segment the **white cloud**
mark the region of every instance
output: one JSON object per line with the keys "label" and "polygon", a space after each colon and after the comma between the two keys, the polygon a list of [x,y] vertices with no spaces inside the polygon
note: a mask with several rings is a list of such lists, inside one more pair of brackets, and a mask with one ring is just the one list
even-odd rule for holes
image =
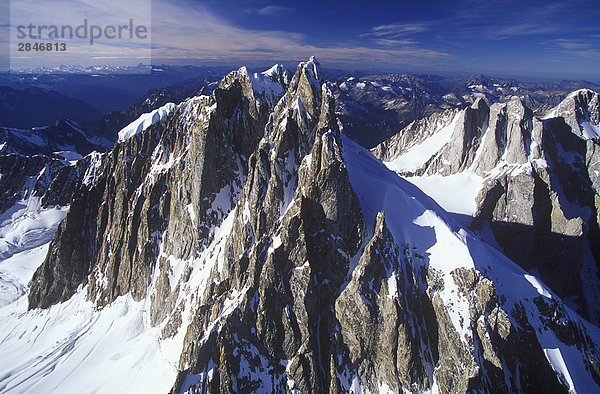
{"label": "white cloud", "polygon": [[268,16],[277,15],[287,14],[293,11],[293,9],[288,7],[280,6],[271,5],[261,8],[257,9],[256,12],[257,14],[262,15]]}
{"label": "white cloud", "polygon": [[592,35],[590,39],[556,39],[543,42],[541,44],[553,51],[557,51],[565,55],[589,59],[600,59],[600,53],[598,40]]}
{"label": "white cloud", "polygon": [[[295,61],[305,59],[313,55],[325,62],[356,67],[390,65],[415,67],[430,66],[435,63],[444,68],[442,60],[448,58],[449,54],[424,48],[380,49],[342,44],[331,47],[322,47],[305,43],[305,35],[279,31],[250,30],[237,27],[217,17],[196,3],[181,2],[174,5],[164,0],[156,0],[153,4],[153,14],[157,16],[153,21],[153,59],[192,59],[211,60],[226,63],[277,61]],[[419,30],[416,26],[410,27],[405,26],[405,31]],[[378,31],[392,31],[391,27],[381,27]]]}
{"label": "white cloud", "polygon": [[419,44],[419,42],[411,39],[395,39],[380,38],[373,40],[373,42],[379,45],[390,47],[409,46],[414,46],[418,44]]}
{"label": "white cloud", "polygon": [[361,37],[385,37],[391,39],[424,32],[429,30],[429,28],[426,24],[422,23],[397,23],[399,24],[378,25],[380,26],[373,27],[371,32],[367,33],[361,35]]}
{"label": "white cloud", "polygon": [[503,26],[491,28],[487,31],[488,38],[497,39],[506,39],[518,36],[540,35],[559,32],[564,28],[556,25],[544,25],[533,23],[521,23],[508,26]]}

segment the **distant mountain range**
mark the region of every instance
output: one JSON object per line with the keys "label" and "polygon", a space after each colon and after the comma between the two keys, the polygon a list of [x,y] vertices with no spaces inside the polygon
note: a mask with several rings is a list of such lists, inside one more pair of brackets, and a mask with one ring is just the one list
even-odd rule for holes
{"label": "distant mountain range", "polygon": [[[428,75],[355,73],[356,77],[345,71],[324,69],[324,74],[329,77],[332,91],[336,99],[336,114],[344,124],[344,133],[365,147],[370,148],[390,137],[412,121],[451,108],[466,108],[480,96],[491,102],[504,102],[517,95],[537,116],[558,104],[569,92],[584,88],[599,91],[600,86],[586,81],[566,81],[535,83],[524,83],[509,79],[496,78],[478,75],[466,78],[452,78]],[[140,66],[134,69],[117,67],[73,68],[35,70],[31,73],[0,74],[0,90],[10,91],[11,98],[0,102],[6,110],[0,112],[0,126],[23,128],[49,126],[64,118],[75,120],[91,120],[110,112],[121,111],[148,96],[153,90],[161,89],[165,95],[172,95],[175,103],[193,95],[205,86],[214,85],[229,71],[224,67],[165,66]]]}
{"label": "distant mountain range", "polygon": [[348,76],[335,79],[332,83],[332,90],[337,100],[337,115],[344,124],[344,131],[348,136],[364,146],[370,148],[389,138],[411,122],[441,111],[454,108],[462,109],[470,105],[479,98],[484,98],[490,103],[505,102],[517,95],[537,115],[541,115],[546,111],[555,106],[572,91],[585,88],[600,92],[600,86],[586,81],[568,81],[537,83],[522,83],[514,80],[489,77],[479,75],[466,78],[448,78],[437,76],[419,76],[407,74],[385,74],[383,75],[367,75],[359,77]]}
{"label": "distant mountain range", "polygon": [[[138,101],[151,90],[169,87],[180,87],[184,89],[191,89],[212,82],[217,82],[228,70],[219,67],[161,66],[146,70],[142,73],[125,73],[121,70],[112,68],[102,68],[82,73],[74,69],[72,73],[56,72],[47,72],[53,70],[37,70],[31,73],[0,73],[0,86],[5,86],[17,91],[26,91],[32,88],[36,88],[47,92],[48,96],[65,96],[70,99],[83,101],[99,114],[105,114],[112,111],[120,111]],[[37,118],[29,119],[27,108],[19,108],[20,111],[12,115],[13,119],[19,120],[14,124],[24,128],[46,126],[53,124],[62,117],[66,110],[57,110],[55,117],[42,118],[46,123],[37,123]],[[76,113],[72,111],[67,117],[75,119],[91,119],[86,112]],[[33,106],[37,105],[45,112],[46,108],[41,108],[42,102],[30,102]],[[4,123],[6,118],[0,116],[0,125],[9,125]],[[132,72],[137,70],[128,70]]]}
{"label": "distant mountain range", "polygon": [[69,118],[87,120],[96,119],[102,114],[83,100],[67,97],[57,92],[33,87],[22,90],[18,90],[5,86],[0,86],[0,125],[9,127],[20,128],[29,128],[39,126],[45,126],[53,124],[60,119]]}

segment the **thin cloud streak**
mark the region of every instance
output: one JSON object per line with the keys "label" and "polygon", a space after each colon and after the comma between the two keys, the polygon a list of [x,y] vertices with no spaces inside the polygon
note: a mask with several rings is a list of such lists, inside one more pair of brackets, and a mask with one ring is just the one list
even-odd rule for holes
{"label": "thin cloud streak", "polygon": [[525,36],[549,34],[564,31],[564,26],[548,25],[544,25],[532,23],[521,23],[515,25],[493,28],[487,31],[487,37],[493,39],[507,39],[519,36]]}
{"label": "thin cloud streak", "polygon": [[[302,34],[276,31],[264,31],[244,29],[229,24],[211,14],[208,10],[200,8],[197,4],[191,7],[183,3],[175,5],[163,1],[154,5],[154,11],[160,6],[160,17],[153,21],[153,58],[164,59],[172,59],[209,60],[221,62],[263,62],[267,59],[274,61],[288,61],[305,59],[313,55],[323,61],[339,65],[356,66],[358,58],[362,64],[370,66],[392,65],[402,67],[421,67],[436,64],[442,69],[450,56],[446,53],[429,49],[416,47],[393,49],[382,49],[359,46],[342,45],[331,47],[321,47],[304,43],[305,38]],[[381,30],[392,31],[389,27]]]}
{"label": "thin cloud streak", "polygon": [[592,39],[558,39],[542,42],[541,44],[545,46],[551,51],[558,51],[564,56],[569,56],[582,58],[595,60],[600,58],[599,41],[598,39]]}
{"label": "thin cloud streak", "polygon": [[381,25],[373,27],[371,32],[365,33],[360,35],[360,37],[385,37],[391,39],[425,32],[431,29],[426,24],[420,23],[396,23],[398,24]]}
{"label": "thin cloud streak", "polygon": [[270,5],[264,7],[257,10],[256,11],[257,14],[265,16],[270,16],[287,14],[292,13],[293,9],[289,7]]}
{"label": "thin cloud streak", "polygon": [[[467,7],[454,9],[442,19],[430,20],[426,23],[413,24],[424,28],[423,32],[430,30],[438,30],[444,33],[444,39],[467,40],[473,39],[502,40],[532,36],[565,34],[587,30],[591,32],[598,31],[596,26],[582,26],[579,20],[575,21],[564,16],[567,10],[564,2],[551,2],[541,6],[519,7],[520,1],[498,1],[474,2]],[[377,31],[375,27],[372,32],[364,35],[375,35]],[[404,23],[397,26],[411,26],[411,23]]]}
{"label": "thin cloud streak", "polygon": [[380,38],[372,40],[374,43],[383,46],[391,47],[404,46],[414,46],[419,44],[419,42],[411,39],[395,39]]}

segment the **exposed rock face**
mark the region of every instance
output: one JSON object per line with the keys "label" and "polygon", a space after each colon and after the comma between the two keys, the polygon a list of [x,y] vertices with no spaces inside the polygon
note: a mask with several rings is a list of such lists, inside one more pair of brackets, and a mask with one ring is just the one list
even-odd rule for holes
{"label": "exposed rock face", "polygon": [[[327,347],[333,311],[325,307],[344,280],[349,266],[348,256],[355,254],[360,244],[363,227],[359,204],[351,188],[340,152],[339,132],[333,111],[333,99],[328,95],[318,63],[312,60],[299,66],[287,92],[276,107],[260,144],[250,159],[249,176],[234,214],[233,230],[225,246],[228,251],[223,268],[211,274],[215,282],[227,283],[228,294],[216,289],[204,293],[203,301],[206,305],[228,303],[232,295],[240,295],[235,299],[236,309],[229,317],[213,307],[211,312],[201,305],[195,318],[200,324],[189,325],[181,361],[182,374],[175,388],[188,390],[191,386],[188,374],[199,375],[217,361],[220,366],[211,381],[197,382],[198,389],[204,385],[212,391],[243,391],[261,389],[286,390],[291,383],[300,391],[320,391],[335,383],[336,379],[322,374],[322,369],[330,370],[330,356],[320,350]],[[272,382],[265,382],[249,372],[261,361],[274,367]],[[215,320],[229,329],[221,333],[212,332]],[[197,343],[202,336],[207,337],[208,344]]]}
{"label": "exposed rock face", "polygon": [[0,214],[11,208],[19,201],[25,201],[30,198],[39,199],[41,207],[55,206],[65,206],[70,203],[77,185],[83,178],[87,167],[93,158],[94,154],[80,160],[75,164],[69,164],[64,158],[57,154],[26,156],[15,154],[0,155],[0,188],[3,192],[0,196]]}
{"label": "exposed rock face", "polygon": [[569,94],[566,99],[548,113],[546,118],[563,118],[567,124],[575,134],[585,139],[598,139],[597,127],[600,122],[600,106],[599,95],[592,90],[582,89]]}
{"label": "exposed rock face", "polygon": [[[597,266],[599,260],[594,245],[599,242],[597,192],[592,183],[593,170],[589,164],[593,160],[587,151],[597,142],[583,139],[579,129],[574,129],[569,123],[578,124],[562,117],[541,121],[524,115],[516,132],[506,134],[508,143],[502,159],[508,171],[503,171],[499,177],[490,177],[479,196],[480,211],[474,224],[477,228],[483,221],[489,221],[496,239],[509,257],[525,268],[537,270],[542,280],[560,295],[573,301],[581,313],[597,324],[599,320],[599,285]],[[586,106],[585,102],[578,102],[577,107]],[[514,144],[510,150],[511,134]],[[476,168],[481,171],[485,166]],[[578,94],[587,97],[583,92]]]}
{"label": "exposed rock face", "polygon": [[85,159],[78,167],[68,161],[72,155],[78,158],[95,150],[104,150],[110,143],[106,140],[97,137],[93,141],[80,130],[76,122],[68,120],[60,120],[54,126],[29,130],[21,130],[0,127],[0,215],[12,207],[18,202],[26,200],[33,197],[43,199],[42,204],[44,208],[50,205],[65,205],[70,202],[76,177],[82,174]]}
{"label": "exposed rock face", "polygon": [[[597,162],[598,140],[595,133],[599,123],[598,95],[588,89],[572,93],[549,114],[554,117],[541,120],[516,97],[506,103],[494,103],[484,119],[485,109],[474,123],[459,121],[451,137],[446,140],[441,148],[432,152],[431,158],[424,157],[422,166],[416,171],[395,170],[405,175],[449,175],[468,170],[484,178],[484,183],[476,202],[478,207],[472,226],[476,231],[490,228],[494,238],[506,255],[524,268],[535,273],[558,294],[568,299],[577,310],[597,325],[600,317],[600,284],[597,267],[599,255],[594,245],[600,243],[598,228],[598,176],[596,172]],[[435,130],[420,128],[415,130],[407,129],[372,151],[385,161],[392,163],[413,147],[409,144],[404,147],[400,144],[407,139],[404,134],[436,136],[442,127],[451,123],[447,120]],[[478,105],[466,110],[461,120],[484,106]],[[453,113],[448,111],[444,119],[450,119]]]}
{"label": "exposed rock face", "polygon": [[[158,108],[169,102],[180,102],[188,92],[179,92],[174,96],[168,88],[150,92],[143,100],[130,106],[119,112],[112,112],[95,120],[79,120],[61,119],[51,126],[23,130],[0,127],[0,204],[0,214],[13,207],[15,203],[33,198],[41,198],[41,209],[54,205],[65,206],[70,204],[77,184],[81,183],[87,167],[98,153],[111,149],[117,139],[117,132],[123,127],[145,113]],[[213,90],[206,80],[196,90],[203,92]],[[273,75],[285,77],[287,70],[282,69]]]}
{"label": "exposed rock face", "polygon": [[442,141],[443,145],[438,147],[434,152],[430,152],[431,156],[423,156],[422,161],[418,166],[402,171],[402,175],[411,175],[436,174],[449,175],[459,172],[472,165],[483,134],[487,126],[490,109],[483,99],[479,99],[472,106],[461,111],[451,110],[412,123],[389,140],[384,142],[372,149],[373,154],[384,161],[390,162],[411,150],[425,143],[441,130],[445,130],[447,141]]}
{"label": "exposed rock face", "polygon": [[[225,78],[211,97],[203,96],[186,101],[166,120],[150,127],[143,133],[117,145],[111,152],[98,157],[79,186],[69,212],[59,229],[46,260],[34,276],[30,298],[30,307],[46,307],[57,301],[68,299],[80,283],[89,283],[90,297],[102,305],[129,291],[137,300],[146,296],[155,261],[161,254],[172,255],[185,259],[196,254],[200,245],[208,238],[208,229],[220,220],[225,209],[229,210],[230,198],[235,198],[235,190],[240,188],[245,171],[246,158],[260,137],[269,112],[268,108],[258,109],[260,102],[255,99],[245,68]],[[164,298],[169,292],[166,270],[156,279],[161,290],[157,298]],[[215,203],[215,194],[222,192],[225,197]],[[168,266],[169,261],[160,257],[159,266]]]}
{"label": "exposed rock face", "polygon": [[[29,307],[44,307],[70,297],[81,283],[99,308],[127,293],[148,301],[152,323],[162,328],[162,337],[181,344],[180,370],[172,392],[285,392],[432,391],[449,392],[532,391],[562,392],[581,387],[598,388],[599,337],[586,322],[546,294],[543,285],[534,286],[514,264],[463,229],[456,228],[424,194],[383,167],[368,152],[342,136],[335,114],[335,102],[316,59],[300,64],[291,80],[282,78],[278,68],[262,75],[283,89],[257,89],[267,80],[242,69],[227,76],[211,97],[197,97],[182,104],[171,116],[121,144],[88,165],[69,212],[52,241],[46,260],[34,276]],[[480,139],[488,106],[481,102],[460,120]],[[575,383],[545,351],[574,345],[567,362],[570,369],[582,371]],[[455,145],[465,160],[456,166],[441,162],[451,172],[475,162],[478,143],[463,139]]]}
{"label": "exposed rock face", "polygon": [[386,225],[383,211],[377,217],[373,237],[366,246],[350,282],[335,301],[336,315],[348,362],[361,376],[369,377],[367,389],[374,391],[378,389],[379,381],[384,381],[392,391],[397,392],[403,388],[413,391],[421,391],[432,385],[431,369],[439,355],[434,310],[430,300],[423,292],[427,286],[419,276],[413,276],[412,257],[405,246],[403,252],[395,242]]}
{"label": "exposed rock face", "polygon": [[496,167],[501,159],[509,163],[520,164],[527,163],[528,159],[532,130],[533,114],[529,109],[524,106],[521,100],[517,98],[514,98],[506,104],[493,104],[490,109],[489,119],[487,121],[488,132],[486,132],[481,143],[481,150],[478,156],[478,161],[473,166],[476,173],[484,174]]}
{"label": "exposed rock face", "polygon": [[426,174],[434,174],[449,175],[460,171],[470,167],[475,158],[477,149],[479,145],[481,137],[485,130],[489,117],[489,108],[486,102],[482,99],[478,99],[473,105],[462,111],[450,139],[450,143],[446,144],[436,157],[427,164]]}
{"label": "exposed rock face", "polygon": [[411,147],[421,143],[431,136],[437,131],[451,124],[460,111],[458,110],[453,110],[434,114],[428,117],[414,121],[404,128],[402,132],[398,133],[375,147],[371,151],[375,156],[386,162],[391,161],[400,156]]}
{"label": "exposed rock face", "polygon": [[57,163],[53,163],[52,160],[42,156],[37,156],[33,158],[29,158],[15,155],[0,156],[0,187],[3,192],[0,201],[0,212],[4,212],[15,204],[18,200],[22,199],[29,190],[27,183],[31,183],[48,164],[52,168],[53,164],[59,167],[62,165],[57,159]]}

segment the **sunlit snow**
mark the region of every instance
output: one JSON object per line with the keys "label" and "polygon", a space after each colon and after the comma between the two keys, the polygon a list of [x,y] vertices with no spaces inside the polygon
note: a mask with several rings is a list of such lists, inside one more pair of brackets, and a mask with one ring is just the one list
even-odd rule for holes
{"label": "sunlit snow", "polygon": [[118,136],[118,142],[124,141],[130,138],[134,135],[141,133],[147,128],[163,119],[175,110],[176,106],[174,103],[168,103],[163,106],[148,113],[143,114],[137,119],[130,124],[119,131]]}

